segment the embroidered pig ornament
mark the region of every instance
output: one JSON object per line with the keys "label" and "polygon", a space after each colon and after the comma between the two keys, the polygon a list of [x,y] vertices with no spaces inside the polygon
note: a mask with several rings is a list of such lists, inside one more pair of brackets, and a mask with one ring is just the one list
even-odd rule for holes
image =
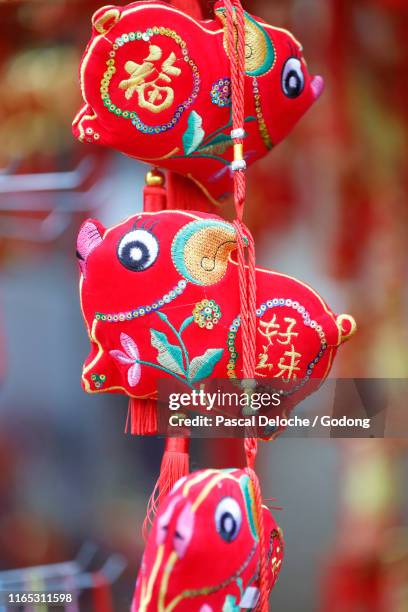
{"label": "embroidered pig ornament", "polygon": [[[198,22],[165,2],[137,2],[124,6],[107,6],[94,13],[92,36],[83,57],[80,69],[80,81],[84,104],[73,122],[74,135],[83,142],[98,143],[118,150],[141,161],[181,173],[196,182],[211,199],[219,201],[231,191],[232,183],[230,165],[233,158],[231,135],[232,121],[230,68],[226,32],[226,14],[222,2],[215,4],[215,19]],[[299,42],[287,31],[271,26],[245,12],[246,29],[245,132],[245,160],[250,164],[263,156],[286,136],[323,90],[323,78],[309,75]]]}
{"label": "embroidered pig ornament", "polygon": [[[242,376],[242,355],[238,269],[235,257],[236,237],[234,226],[213,215],[175,211],[138,214],[109,229],[94,220],[85,221],[80,230],[77,245],[81,274],[80,289],[82,309],[91,342],[91,351],[84,365],[82,380],[84,389],[91,393],[111,392],[127,394],[131,398],[157,398],[158,380],[165,379],[184,385],[184,390],[199,389],[205,380],[217,378],[233,381]],[[348,315],[336,316],[314,290],[293,277],[257,268],[257,377],[259,384],[271,386],[282,395],[282,409],[288,410],[319,386],[329,373],[338,346],[355,332],[355,321]]]}
{"label": "embroidered pig ornament", "polygon": [[[139,573],[131,612],[153,612],[171,610],[175,612],[232,612],[242,610],[255,610],[259,599],[259,543],[253,486],[245,470],[207,470],[194,473],[180,480],[161,505],[149,537]],[[283,558],[284,545],[281,531],[267,507],[263,506],[265,538],[270,591],[278,578]]]}

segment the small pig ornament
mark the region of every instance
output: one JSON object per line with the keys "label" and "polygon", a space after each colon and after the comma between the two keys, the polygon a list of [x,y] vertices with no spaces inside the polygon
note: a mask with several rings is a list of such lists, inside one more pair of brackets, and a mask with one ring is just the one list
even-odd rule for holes
{"label": "small pig ornament", "polygon": [[[206,470],[194,473],[178,481],[160,507],[148,540],[137,582],[132,608],[132,612],[209,612],[255,610],[259,599],[259,542],[255,498],[252,482],[244,470],[232,469],[228,470]],[[267,506],[262,506],[268,574],[268,592],[272,589],[278,577],[282,564],[284,549],[282,534]]]}
{"label": "small pig ornament", "polygon": [[[111,392],[127,394],[131,398],[155,400],[160,379],[167,379],[184,385],[186,389],[199,389],[207,379],[235,380],[242,377],[242,353],[238,270],[234,252],[237,246],[235,226],[213,215],[176,211],[164,211],[156,213],[140,213],[107,230],[98,221],[88,220],[83,223],[78,236],[77,251],[81,273],[80,289],[82,309],[91,342],[91,351],[84,365],[82,380],[84,389],[91,393]],[[301,281],[280,273],[257,268],[257,360],[256,375],[259,385],[271,385],[278,390],[289,409],[320,385],[328,374],[338,347],[355,332],[355,321],[348,315],[336,316],[317,293]]]}
{"label": "small pig ornament", "polygon": [[[215,19],[199,22],[165,2],[134,2],[126,6],[109,6],[99,9],[92,18],[92,36],[84,54],[80,68],[80,81],[84,103],[73,123],[74,135],[83,142],[96,143],[116,149],[141,161],[183,174],[197,183],[212,200],[219,201],[232,191],[231,162],[233,158],[230,64],[226,31],[226,14],[222,1],[215,4]],[[322,92],[323,80],[320,76],[310,77],[303,57],[301,45],[288,31],[271,26],[245,12],[246,57],[245,74],[245,157],[248,165],[260,158],[284,138]]]}

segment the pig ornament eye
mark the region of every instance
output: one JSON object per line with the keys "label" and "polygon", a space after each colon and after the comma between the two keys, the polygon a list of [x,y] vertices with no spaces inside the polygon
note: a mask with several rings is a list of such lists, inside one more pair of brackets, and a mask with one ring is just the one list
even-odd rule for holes
{"label": "pig ornament eye", "polygon": [[296,98],[301,94],[304,88],[304,75],[302,70],[301,61],[295,57],[290,57],[286,62],[283,68],[282,75],[282,89],[285,95],[290,98]]}
{"label": "pig ornament eye", "polygon": [[240,507],[236,500],[231,497],[224,497],[219,503],[215,512],[215,521],[216,529],[222,539],[229,543],[235,540],[239,533],[242,522],[242,515]]}
{"label": "pig ornament eye", "polygon": [[153,265],[157,258],[159,251],[159,245],[157,239],[151,231],[144,229],[136,229],[129,232],[122,237],[118,245],[117,253],[119,260],[123,266],[132,271],[143,271]]}

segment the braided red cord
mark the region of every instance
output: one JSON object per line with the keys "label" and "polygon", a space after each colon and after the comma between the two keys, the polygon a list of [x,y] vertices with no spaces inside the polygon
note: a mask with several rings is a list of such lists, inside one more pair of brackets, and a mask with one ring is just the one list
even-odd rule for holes
{"label": "braided red cord", "polygon": [[257,509],[259,544],[260,584],[260,597],[256,609],[259,612],[268,612],[269,608],[268,595],[268,579],[265,534],[263,524],[263,517],[262,494],[261,488],[257,474],[252,468],[247,467],[246,471],[250,478],[254,488],[255,504]]}
{"label": "braided red cord", "polygon": [[256,345],[257,323],[256,308],[257,310],[257,292],[256,269],[256,265],[255,246],[253,238],[249,231],[247,231],[248,247],[248,326],[249,330],[248,335],[248,341],[250,345],[248,360],[249,358],[249,370],[251,374],[250,378],[255,378],[256,360]]}
{"label": "braided red cord", "polygon": [[[234,223],[237,233],[241,331],[242,345],[243,375],[246,380],[255,380],[256,358],[256,334],[257,330],[256,311],[256,284],[255,247],[253,237],[243,222],[243,216],[246,194],[246,178],[245,169],[234,169],[234,199],[237,218]],[[231,68],[232,100],[232,116],[233,130],[243,130],[245,123],[245,17],[243,8],[239,0],[223,0],[226,12],[228,40],[227,45]],[[254,469],[258,445],[257,439],[253,437],[245,438],[245,449],[248,467],[247,471],[254,486],[255,500],[259,532],[259,573],[260,597],[257,608],[261,612],[267,612],[269,608],[268,601],[268,577],[261,490],[259,481]],[[243,145],[245,139],[239,137],[234,139],[235,144]]]}
{"label": "braided red cord", "polygon": [[254,469],[258,446],[258,442],[255,437],[245,438],[245,450],[247,458],[247,472],[250,477],[254,487],[255,499],[255,504],[258,522],[259,548],[259,580],[260,596],[257,608],[260,612],[268,612],[269,608],[269,589],[266,542],[265,540],[264,515],[262,505],[262,495],[259,480]]}

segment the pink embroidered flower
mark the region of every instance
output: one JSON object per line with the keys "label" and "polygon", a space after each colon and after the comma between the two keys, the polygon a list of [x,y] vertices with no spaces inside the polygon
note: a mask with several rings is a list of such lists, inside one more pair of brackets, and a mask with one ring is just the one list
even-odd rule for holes
{"label": "pink embroidered flower", "polygon": [[124,352],[120,350],[111,350],[110,355],[115,359],[122,364],[126,364],[131,366],[128,370],[128,382],[130,387],[134,387],[139,383],[141,376],[141,367],[139,361],[140,356],[138,348],[135,342],[131,337],[124,333],[121,333],[120,338],[121,345],[124,350]]}

